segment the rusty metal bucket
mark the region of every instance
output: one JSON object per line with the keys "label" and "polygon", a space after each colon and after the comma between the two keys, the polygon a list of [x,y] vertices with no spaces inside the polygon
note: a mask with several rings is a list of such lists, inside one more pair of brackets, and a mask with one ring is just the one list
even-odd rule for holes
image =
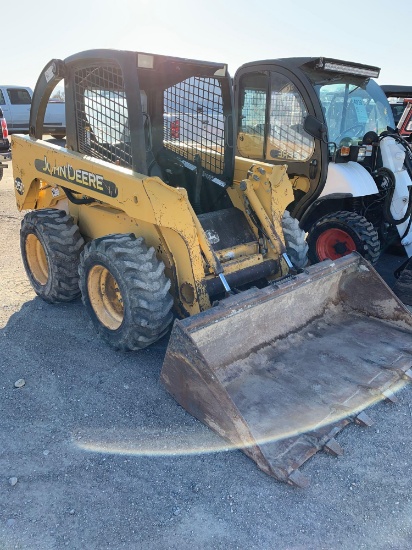
{"label": "rusty metal bucket", "polygon": [[363,410],[380,399],[392,397],[394,391],[412,377],[412,316],[368,262],[355,253],[333,262],[328,261],[311,267],[304,273],[282,284],[274,284],[264,289],[253,289],[226,299],[216,307],[190,318],[175,322],[161,373],[161,379],[166,388],[185,409],[255,461],[262,470],[280,480],[299,486],[307,485],[307,480],[297,469],[321,448],[337,456],[343,451],[333,437],[352,420],[369,425],[369,420]]}
{"label": "rusty metal bucket", "polygon": [[412,258],[409,258],[404,268],[401,272],[398,279],[397,279],[393,288],[394,293],[401,299],[403,303],[412,306]]}

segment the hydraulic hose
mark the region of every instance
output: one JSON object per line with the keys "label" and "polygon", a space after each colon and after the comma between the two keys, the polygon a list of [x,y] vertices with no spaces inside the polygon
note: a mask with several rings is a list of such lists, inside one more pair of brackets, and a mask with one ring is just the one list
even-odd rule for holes
{"label": "hydraulic hose", "polygon": [[65,187],[62,187],[66,195],[70,202],[77,205],[90,204],[94,202],[96,202],[96,200],[92,198],[83,198],[81,199],[76,197],[74,193],[69,189]]}

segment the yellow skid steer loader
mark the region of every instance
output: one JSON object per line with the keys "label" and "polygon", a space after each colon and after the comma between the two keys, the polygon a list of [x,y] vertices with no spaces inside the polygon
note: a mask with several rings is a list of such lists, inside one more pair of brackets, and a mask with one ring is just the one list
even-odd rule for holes
{"label": "yellow skid steer loader", "polygon": [[[21,250],[25,268],[35,292],[47,302],[70,301],[80,295],[97,331],[108,344],[119,350],[140,350],[164,336],[175,319],[160,380],[183,407],[253,459],[265,472],[281,480],[301,487],[307,482],[297,468],[321,448],[338,455],[342,451],[333,436],[351,421],[370,423],[363,410],[374,401],[387,397],[412,376],[412,316],[363,258],[357,254],[305,268],[307,248],[303,233],[285,208],[293,201],[293,188],[284,166],[238,158],[234,169],[231,82],[225,65],[142,53],[95,49],[49,63],[40,76],[33,97],[29,136],[13,136],[13,167],[17,207],[28,211],[21,226]],[[62,78],[65,83],[67,138],[64,148],[43,140],[43,121],[49,94]]]}

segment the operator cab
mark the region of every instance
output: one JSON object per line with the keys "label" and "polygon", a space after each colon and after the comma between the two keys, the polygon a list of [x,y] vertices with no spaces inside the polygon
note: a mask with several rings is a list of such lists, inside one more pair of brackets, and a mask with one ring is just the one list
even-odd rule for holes
{"label": "operator cab", "polygon": [[338,163],[352,161],[361,162],[367,168],[373,154],[372,146],[378,135],[389,127],[394,128],[393,116],[385,95],[377,84],[371,79],[379,76],[380,68],[327,58],[292,58],[254,62],[242,66],[235,75],[235,95],[237,118],[237,152],[240,156],[288,165],[288,173],[293,182],[295,200],[290,209],[293,216],[300,218],[306,209],[321,193],[326,181],[328,165],[331,161]]}
{"label": "operator cab", "polygon": [[169,186],[186,188],[189,201],[197,214],[206,213],[229,205],[226,189],[233,179],[232,97],[231,80],[225,64],[200,61],[146,53],[103,49],[81,52],[64,60],[53,60],[45,69],[46,79],[41,77],[36,87],[31,114],[30,132],[33,137],[43,138],[43,109],[54,86],[65,76],[67,135],[66,146],[71,150],[129,169],[144,176],[159,177]]}

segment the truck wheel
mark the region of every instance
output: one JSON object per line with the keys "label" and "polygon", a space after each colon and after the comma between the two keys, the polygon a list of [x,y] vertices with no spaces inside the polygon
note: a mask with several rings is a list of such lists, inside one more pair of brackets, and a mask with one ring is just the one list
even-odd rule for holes
{"label": "truck wheel", "polygon": [[328,259],[334,260],[350,253],[356,251],[372,263],[376,263],[380,255],[380,243],[378,234],[373,225],[362,216],[353,212],[341,211],[326,215],[321,218],[314,224],[309,232],[307,240],[309,247],[309,258],[312,263],[316,263],[323,260]]}
{"label": "truck wheel", "polygon": [[282,220],[282,226],[285,242],[286,250],[289,257],[294,266],[298,268],[302,268],[306,266],[308,262],[308,246],[305,237],[305,233],[299,226],[298,220],[290,215],[289,211],[286,210],[283,215]]}
{"label": "truck wheel", "polygon": [[78,268],[80,253],[84,243],[78,227],[64,211],[56,209],[43,209],[29,212],[22,221],[20,235],[20,243],[23,262],[27,274],[34,291],[44,300],[49,303],[66,302],[73,300],[80,295]]}
{"label": "truck wheel", "polygon": [[173,318],[172,311],[173,300],[169,292],[170,282],[164,274],[164,264],[156,258],[154,247],[148,249],[143,238],[137,238],[132,234],[122,235],[118,234],[99,238],[87,244],[81,255],[79,270],[82,300],[98,332],[107,343],[115,349],[125,351],[142,349],[161,338],[168,330]]}

